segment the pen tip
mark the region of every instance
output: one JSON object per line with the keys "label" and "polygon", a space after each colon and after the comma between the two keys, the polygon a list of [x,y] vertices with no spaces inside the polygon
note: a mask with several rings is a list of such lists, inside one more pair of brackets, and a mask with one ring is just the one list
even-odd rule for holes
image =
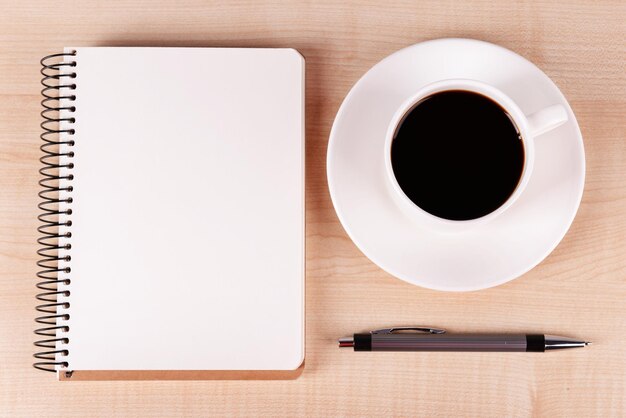
{"label": "pen tip", "polygon": [[592,345],[592,342],[585,342],[585,346]]}

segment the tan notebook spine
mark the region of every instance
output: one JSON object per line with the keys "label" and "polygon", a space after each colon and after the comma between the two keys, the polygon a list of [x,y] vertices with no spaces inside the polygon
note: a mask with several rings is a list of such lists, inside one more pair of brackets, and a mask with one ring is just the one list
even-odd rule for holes
{"label": "tan notebook spine", "polygon": [[74,80],[76,76],[76,51],[45,56],[41,61],[42,89],[42,144],[40,191],[38,241],[40,248],[37,253],[40,258],[36,265],[41,269],[37,274],[39,292],[36,297],[40,303],[36,308],[39,314],[36,320],[39,326],[35,332],[39,339],[33,344],[42,350],[34,354],[36,361],[33,366],[38,369],[51,372],[57,372],[68,367],[67,356],[69,308],[70,259],[71,217],[73,166],[72,159],[74,155],[70,148],[74,145],[73,136],[76,132],[73,128],[76,96],[72,93],[76,87]]}
{"label": "tan notebook spine", "polygon": [[304,369],[304,361],[297,369],[293,370],[81,370],[59,374],[59,380],[85,381],[138,380],[290,380],[297,379],[302,373]]}

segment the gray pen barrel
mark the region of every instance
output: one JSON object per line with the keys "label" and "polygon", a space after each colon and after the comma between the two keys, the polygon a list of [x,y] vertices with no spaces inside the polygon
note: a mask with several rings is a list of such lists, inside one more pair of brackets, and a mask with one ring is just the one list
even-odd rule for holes
{"label": "gray pen barrel", "polygon": [[[452,351],[475,352],[510,352],[543,351],[543,347],[539,350],[527,350],[527,336],[523,334],[497,335],[491,334],[432,334],[391,333],[387,334],[368,334],[371,338],[371,351]],[[362,351],[370,351],[366,349]]]}

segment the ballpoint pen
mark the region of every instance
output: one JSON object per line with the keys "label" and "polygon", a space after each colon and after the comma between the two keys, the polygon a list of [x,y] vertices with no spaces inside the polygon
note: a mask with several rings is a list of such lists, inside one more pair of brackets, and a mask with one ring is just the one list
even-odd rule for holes
{"label": "ballpoint pen", "polygon": [[449,334],[443,329],[423,326],[404,326],[377,330],[366,333],[359,333],[349,337],[339,339],[339,347],[345,347],[354,348],[354,351],[452,351],[475,352],[543,352],[549,350],[582,347],[592,344],[591,343],[570,338],[550,335],[535,334]]}

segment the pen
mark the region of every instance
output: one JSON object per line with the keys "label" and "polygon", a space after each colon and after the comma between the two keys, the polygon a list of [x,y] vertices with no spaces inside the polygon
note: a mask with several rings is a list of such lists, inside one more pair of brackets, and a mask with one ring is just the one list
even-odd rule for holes
{"label": "pen", "polygon": [[449,334],[443,329],[421,326],[412,327],[396,327],[377,330],[366,333],[353,334],[353,337],[339,338],[339,347],[354,348],[354,351],[450,351],[473,352],[543,352],[548,350],[583,347],[592,343],[565,337],[537,334]]}

